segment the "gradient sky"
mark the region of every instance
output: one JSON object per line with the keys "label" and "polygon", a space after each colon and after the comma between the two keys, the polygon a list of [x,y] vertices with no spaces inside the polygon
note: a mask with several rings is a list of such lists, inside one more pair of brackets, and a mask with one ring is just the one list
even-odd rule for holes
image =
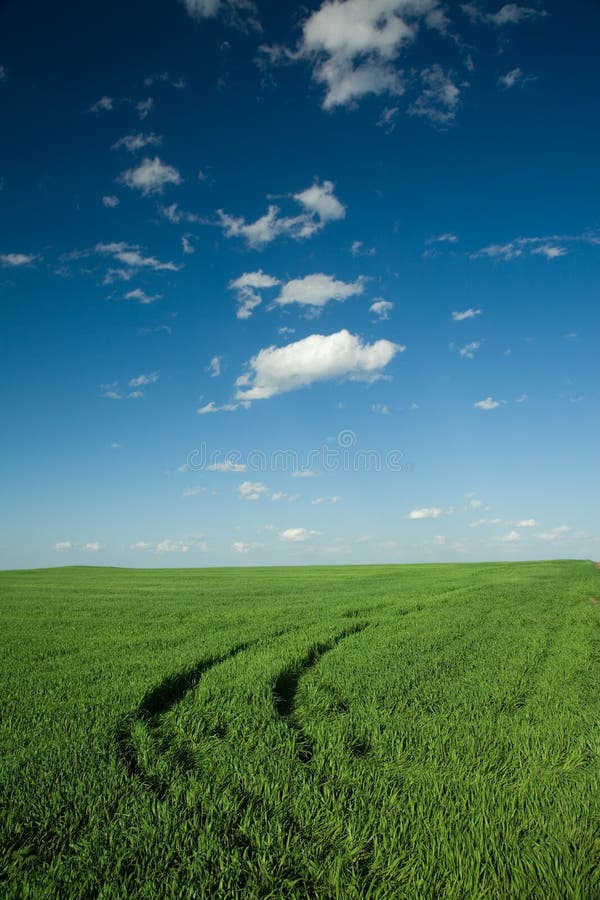
{"label": "gradient sky", "polygon": [[600,7],[594,1],[444,4],[435,0],[313,0],[305,5],[245,0],[177,0],[46,4],[0,4],[0,257],[2,400],[0,567],[76,564],[151,566],[440,561],[600,556],[598,355],[600,230],[598,192]]}

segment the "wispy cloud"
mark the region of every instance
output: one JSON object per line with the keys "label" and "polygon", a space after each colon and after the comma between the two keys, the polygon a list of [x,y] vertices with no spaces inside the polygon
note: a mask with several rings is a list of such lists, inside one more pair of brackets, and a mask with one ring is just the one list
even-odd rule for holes
{"label": "wispy cloud", "polygon": [[483,309],[477,309],[469,308],[462,311],[452,311],[452,321],[461,321],[479,316],[483,313]]}
{"label": "wispy cloud", "polygon": [[40,259],[40,257],[33,254],[15,253],[9,253],[5,254],[0,254],[0,266],[8,268],[16,268],[30,266]]}
{"label": "wispy cloud", "polygon": [[160,146],[162,142],[162,137],[152,132],[147,134],[139,132],[126,135],[118,140],[113,144],[112,149],[118,149],[122,147],[132,153],[135,153],[149,146]]}
{"label": "wispy cloud", "polygon": [[221,209],[217,210],[218,222],[227,238],[239,237],[244,239],[251,248],[259,249],[274,241],[277,237],[286,236],[296,240],[306,239],[323,229],[328,223],[345,217],[346,209],[334,194],[334,184],[330,181],[319,182],[315,181],[312,186],[291,196],[293,200],[302,207],[302,212],[294,216],[282,216],[278,205],[270,204],[265,214],[253,222],[247,222],[244,217],[227,214]]}

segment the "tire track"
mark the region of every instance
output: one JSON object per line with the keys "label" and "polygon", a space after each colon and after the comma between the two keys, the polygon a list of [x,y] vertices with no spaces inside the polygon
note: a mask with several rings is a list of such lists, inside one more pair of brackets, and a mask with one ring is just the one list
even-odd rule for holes
{"label": "tire track", "polygon": [[144,695],[136,710],[123,718],[116,728],[115,738],[117,754],[131,777],[140,781],[148,788],[156,791],[163,796],[166,786],[157,784],[155,777],[149,776],[139,754],[134,735],[137,727],[142,726],[146,731],[153,749],[157,753],[166,748],[164,744],[159,747],[156,734],[164,715],[184,699],[189,692],[196,688],[205,673],[251,647],[256,641],[237,644],[224,654],[206,657],[194,666],[182,672],[170,675]]}
{"label": "tire track", "polygon": [[273,701],[276,714],[283,721],[294,731],[298,745],[298,757],[301,762],[308,763],[313,759],[314,747],[311,738],[304,732],[295,715],[295,702],[300,680],[324,655],[332,650],[343,640],[366,629],[369,623],[360,623],[342,631],[338,635],[326,642],[320,642],[312,646],[308,653],[299,661],[293,664],[281,672],[276,681],[273,690]]}

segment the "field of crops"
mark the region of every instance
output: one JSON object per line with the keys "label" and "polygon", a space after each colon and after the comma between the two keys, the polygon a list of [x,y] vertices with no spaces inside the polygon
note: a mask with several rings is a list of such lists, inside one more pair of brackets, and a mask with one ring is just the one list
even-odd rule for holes
{"label": "field of crops", "polygon": [[587,561],[543,563],[206,570],[61,569],[0,573],[2,659],[0,893],[7,898],[417,898],[598,898],[600,834],[600,603],[600,573]]}

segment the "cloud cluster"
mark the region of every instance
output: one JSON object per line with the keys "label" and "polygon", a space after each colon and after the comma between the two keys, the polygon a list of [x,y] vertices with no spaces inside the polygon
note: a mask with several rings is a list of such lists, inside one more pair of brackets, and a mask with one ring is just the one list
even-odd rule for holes
{"label": "cloud cluster", "polygon": [[264,289],[275,287],[280,283],[278,279],[266,274],[261,270],[253,272],[248,272],[244,273],[235,280],[230,281],[229,288],[235,292],[238,304],[236,315],[238,319],[246,319],[250,318],[255,308],[262,303],[262,295],[257,291]]}
{"label": "cloud cluster", "polygon": [[250,360],[248,372],[237,379],[237,399],[249,401],[269,398],[279,394],[309,386],[316,382],[334,379],[374,381],[381,377],[381,370],[389,364],[396,354],[406,348],[387,340],[382,339],[372,344],[363,344],[361,338],[344,330],[328,335],[313,334],[308,337],[282,347],[273,346],[260,350],[258,354]]}
{"label": "cloud cluster", "polygon": [[368,94],[401,95],[405,90],[402,76],[395,64],[403,49],[414,41],[421,23],[443,30],[446,21],[439,0],[326,0],[305,20],[300,42],[295,52],[279,49],[279,55],[308,62],[312,68],[313,79],[325,89],[322,105],[325,110],[351,105]]}
{"label": "cloud cluster", "polygon": [[221,209],[217,210],[218,222],[227,238],[242,237],[251,248],[260,249],[282,235],[298,241],[312,236],[321,230],[330,222],[344,218],[346,211],[344,206],[334,194],[334,184],[330,181],[319,182],[315,181],[311,187],[293,195],[293,200],[302,207],[302,212],[294,216],[284,216],[280,214],[280,208],[274,204],[269,205],[267,212],[253,222],[247,222],[244,217],[227,214]]}

